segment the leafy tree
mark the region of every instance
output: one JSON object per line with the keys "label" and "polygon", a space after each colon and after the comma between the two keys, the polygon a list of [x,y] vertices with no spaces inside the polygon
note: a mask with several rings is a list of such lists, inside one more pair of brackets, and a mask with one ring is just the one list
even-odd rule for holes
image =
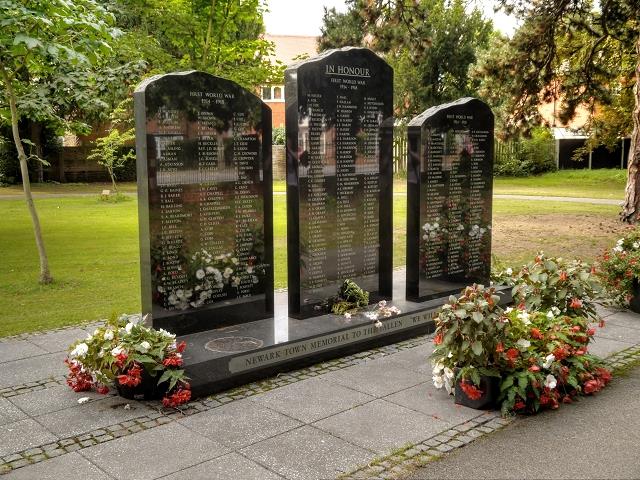
{"label": "leafy tree", "polygon": [[[596,6],[592,0],[500,0],[504,9],[522,19],[522,25],[508,43],[509,55],[495,55],[480,67],[479,75],[493,78],[494,84],[499,84],[507,101],[505,111],[509,112],[504,125],[509,131],[526,130],[540,121],[536,110],[540,102],[561,99],[560,119],[566,121],[574,116],[579,105],[588,105],[595,114],[591,130],[604,132],[603,139],[622,134],[633,124],[625,203],[620,216],[624,222],[637,222],[640,218],[640,3],[636,0],[601,0]],[[603,141],[592,140],[592,146]],[[612,117],[617,120],[613,123],[609,121]],[[618,118],[621,113],[626,119]],[[633,111],[628,110],[633,103]]]}
{"label": "leafy tree", "polygon": [[[59,114],[56,103],[63,92],[75,92],[75,83],[82,70],[99,59],[97,55],[111,51],[108,43],[112,38],[112,17],[107,11],[92,0],[76,0],[72,2],[64,0],[0,0],[0,87],[3,101],[10,109],[0,111],[1,120],[10,123],[14,142],[17,150],[26,203],[32,220],[40,262],[40,282],[49,284],[52,280],[38,215],[32,198],[28,170],[28,160],[35,157],[26,155],[24,145],[30,142],[20,137],[19,121],[36,112],[44,118],[66,122]],[[42,82],[43,78],[56,79],[53,84]]]}
{"label": "leafy tree", "polygon": [[395,71],[395,107],[399,116],[415,115],[428,107],[464,96],[476,94],[476,86],[469,81],[468,68],[475,62],[477,52],[487,47],[493,24],[485,19],[477,8],[467,13],[464,0],[421,0],[417,1],[401,0],[350,0],[348,13],[342,14],[330,10],[325,13],[323,33],[319,43],[321,48],[335,48],[360,39],[358,45],[365,45],[384,55]]}

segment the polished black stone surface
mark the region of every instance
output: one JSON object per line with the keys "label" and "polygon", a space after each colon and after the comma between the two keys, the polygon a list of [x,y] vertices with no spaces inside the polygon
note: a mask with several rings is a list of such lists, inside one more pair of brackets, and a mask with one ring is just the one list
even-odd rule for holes
{"label": "polished black stone surface", "polygon": [[273,267],[271,147],[271,111],[258,97],[233,82],[201,72],[192,71],[155,76],[142,83],[135,92],[136,135],[142,296],[142,312],[152,314],[153,326],[182,334],[217,328],[223,325],[271,317],[273,313]]}
{"label": "polished black stone surface", "polygon": [[473,282],[488,284],[490,275],[493,166],[494,118],[490,108],[478,99],[464,98],[457,101],[428,109],[409,123],[408,132],[409,149],[408,170],[407,241],[407,299],[421,301],[456,293]]}
{"label": "polished black stone surface", "polygon": [[288,253],[289,315],[303,319],[325,313],[322,304],[337,292],[344,279],[352,279],[371,294],[371,302],[391,297],[392,241],[392,165],[393,107],[393,71],[389,65],[367,48],[346,48],[331,51],[288,68],[285,73],[287,157]]}

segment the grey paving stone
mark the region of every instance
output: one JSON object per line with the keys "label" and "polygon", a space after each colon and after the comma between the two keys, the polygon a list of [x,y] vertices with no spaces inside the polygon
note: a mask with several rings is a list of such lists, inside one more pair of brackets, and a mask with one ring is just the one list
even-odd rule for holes
{"label": "grey paving stone", "polygon": [[615,308],[602,306],[602,305],[596,304],[595,306],[596,308],[596,312],[601,318],[605,318],[610,316],[614,314],[623,312],[622,310]]}
{"label": "grey paving stone", "polygon": [[381,363],[393,363],[404,368],[428,375],[430,379],[432,367],[431,362],[428,357],[433,353],[434,345],[430,342],[429,342],[422,345],[404,350],[390,355],[381,360]]}
{"label": "grey paving stone", "polygon": [[26,340],[11,340],[0,341],[0,363],[3,363],[15,360],[46,354],[47,351]]}
{"label": "grey paving stone", "polygon": [[78,406],[78,399],[84,397],[90,398],[90,402],[101,399],[108,398],[103,395],[98,394],[94,392],[88,392],[76,393],[72,389],[65,385],[57,385],[46,389],[42,389],[11,397],[11,402],[31,416],[36,416]]}
{"label": "grey paving stone", "polygon": [[32,419],[26,419],[0,426],[0,456],[4,456],[12,453],[16,453],[37,446],[53,442],[57,440],[56,436],[47,430]]}
{"label": "grey paving stone", "polygon": [[0,425],[10,423],[26,418],[27,416],[25,413],[8,400],[0,397]]}
{"label": "grey paving stone", "polygon": [[[605,328],[598,328],[597,331],[596,336],[629,343],[636,344],[640,342],[640,329],[636,328],[632,328],[614,323],[614,320],[606,323]],[[612,319],[616,317],[608,317]]]}
{"label": "grey paving stone", "polygon": [[385,361],[381,359],[370,361],[363,364],[350,367],[323,375],[324,380],[329,381],[378,397],[382,397],[413,386],[425,381],[425,375],[418,373]]}
{"label": "grey paving stone", "polygon": [[280,412],[306,423],[310,423],[373,400],[374,397],[319,378],[295,383],[269,392],[252,397],[252,401]]}
{"label": "grey paving stone", "polygon": [[448,395],[444,389],[439,390],[434,387],[431,381],[429,381],[386,397],[385,400],[395,403],[430,416],[445,423],[449,427],[469,420],[477,416],[479,411],[455,404],[452,396]]}
{"label": "grey paving stone", "polygon": [[615,340],[603,337],[596,337],[589,345],[589,353],[602,357],[606,357],[612,354],[632,346],[632,343]]}
{"label": "grey paving stone", "polygon": [[71,328],[62,330],[36,334],[29,337],[29,341],[44,350],[50,353],[61,352],[66,352],[70,345],[77,340],[86,338],[87,334],[85,330],[78,328]]}
{"label": "grey paving stone", "polygon": [[228,446],[235,448],[240,448],[298,427],[302,423],[246,399],[225,405],[209,411],[192,415],[178,421],[182,425],[203,435],[221,442]]}
{"label": "grey paving stone", "polygon": [[384,454],[400,446],[410,443],[418,443],[446,429],[447,423],[383,400],[377,400],[317,422],[313,425],[334,435],[349,441],[355,444],[374,451],[379,454]]}
{"label": "grey paving stone", "polygon": [[228,480],[232,479],[243,480],[278,480],[283,478],[260,465],[236,453],[231,453],[221,457],[211,460],[175,473],[162,478],[162,480]]}
{"label": "grey paving stone", "polygon": [[606,324],[604,328],[605,331],[609,324],[627,327],[627,328],[640,329],[640,315],[629,311],[622,311],[614,314],[605,318]]}
{"label": "grey paving stone", "polygon": [[8,386],[20,385],[25,383],[47,379],[49,377],[55,377],[67,373],[68,369],[63,362],[65,357],[63,353],[53,353],[34,357],[11,361],[3,363],[0,369],[0,388]]}
{"label": "grey paving stone", "polygon": [[[119,397],[107,397],[96,401],[87,403],[55,412],[44,414],[36,417],[39,422],[52,432],[60,436],[61,438],[80,434],[135,418],[146,414],[151,411],[141,403]],[[128,403],[129,409],[124,408]]]}
{"label": "grey paving stone", "polygon": [[81,455],[115,478],[140,480],[153,479],[179,471],[223,455],[230,451],[221,444],[199,435],[176,422],[81,450]]}
{"label": "grey paving stone", "polygon": [[291,480],[329,479],[358,465],[365,465],[374,458],[375,454],[310,426],[305,426],[249,446],[242,450],[242,454]]}

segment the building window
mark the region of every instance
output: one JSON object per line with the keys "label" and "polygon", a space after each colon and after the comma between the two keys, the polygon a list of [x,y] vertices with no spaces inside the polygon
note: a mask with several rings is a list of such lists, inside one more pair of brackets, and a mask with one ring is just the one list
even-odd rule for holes
{"label": "building window", "polygon": [[262,100],[269,102],[284,102],[284,85],[276,85],[274,86],[263,86],[261,89],[261,96]]}

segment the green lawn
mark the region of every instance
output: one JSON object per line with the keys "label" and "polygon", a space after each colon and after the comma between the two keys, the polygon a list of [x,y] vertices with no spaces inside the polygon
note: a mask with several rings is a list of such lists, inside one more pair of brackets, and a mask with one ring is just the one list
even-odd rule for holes
{"label": "green lawn", "polygon": [[[137,208],[135,198],[121,203],[103,203],[92,197],[41,198],[35,202],[40,214],[55,283],[47,286],[37,284],[38,262],[30,221],[22,200],[0,200],[0,217],[2,221],[0,250],[3,254],[0,266],[0,309],[3,313],[0,325],[0,336],[50,328],[103,318],[114,312],[135,312],[140,310],[139,295]],[[617,223],[617,206],[566,203],[495,200],[494,205],[494,251],[502,261],[517,264],[531,257],[540,246],[550,253],[578,256],[589,259],[616,239],[622,226]],[[277,288],[286,287],[286,197],[277,194],[274,198],[275,275]],[[394,200],[394,266],[404,266],[405,252],[406,198],[398,195]]]}
{"label": "green lawn", "polygon": [[[564,170],[531,177],[516,178],[510,177],[495,177],[494,182],[494,194],[523,195],[558,196],[597,198],[623,199],[627,175],[626,170],[614,169],[601,169],[597,170]],[[406,193],[406,178],[395,178],[394,183],[394,193]],[[276,180],[274,184],[274,192],[286,192],[286,186],[283,180]]]}

